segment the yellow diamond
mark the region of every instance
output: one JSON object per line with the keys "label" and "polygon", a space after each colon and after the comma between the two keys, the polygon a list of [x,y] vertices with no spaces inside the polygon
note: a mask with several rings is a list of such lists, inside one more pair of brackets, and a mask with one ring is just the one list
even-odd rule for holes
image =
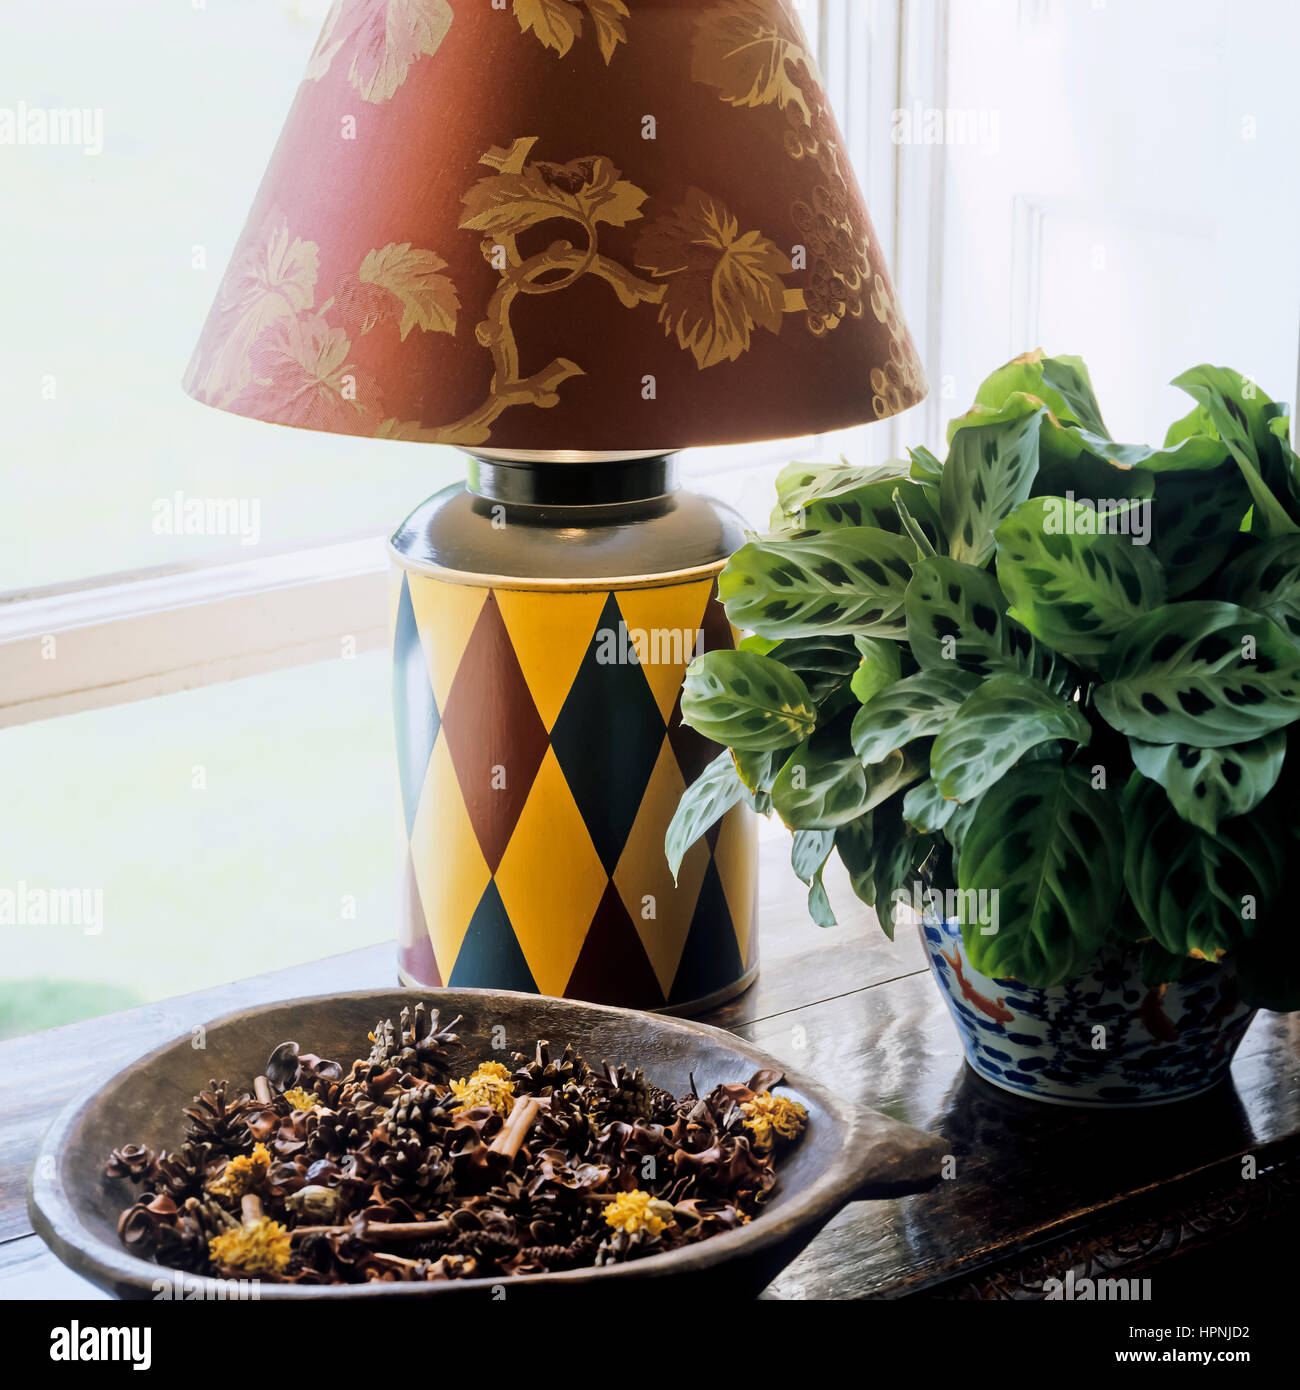
{"label": "yellow diamond", "polygon": [[494,879],[521,949],[540,992],[557,996],[563,993],[608,880],[553,750],[548,748]]}

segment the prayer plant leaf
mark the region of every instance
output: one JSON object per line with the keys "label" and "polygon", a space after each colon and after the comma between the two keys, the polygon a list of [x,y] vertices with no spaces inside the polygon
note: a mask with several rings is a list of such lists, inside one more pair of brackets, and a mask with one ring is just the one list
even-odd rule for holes
{"label": "prayer plant leaf", "polygon": [[1142,616],[1121,632],[1101,661],[1104,682],[1093,694],[1096,708],[1112,727],[1134,738],[1155,743],[1183,743],[1202,748],[1215,748],[1245,742],[1283,727],[1300,716],[1300,651],[1269,618],[1235,605],[1205,600],[1168,604]]}
{"label": "prayer plant leaf", "polygon": [[1285,874],[1284,836],[1269,817],[1258,815],[1225,821],[1214,836],[1186,824],[1157,784],[1135,773],[1124,793],[1125,853],[1124,878],[1130,897],[1148,932],[1164,950],[1179,956],[1198,954],[1214,960],[1254,935],[1262,914],[1275,903]]}
{"label": "prayer plant leaf", "polygon": [[863,705],[875,695],[901,678],[903,647],[898,643],[885,638],[860,637],[854,640],[860,660],[851,680],[851,691]]}
{"label": "prayer plant leaf", "polygon": [[912,831],[902,817],[902,797],[896,794],[878,805],[870,812],[835,830],[835,847],[848,873],[854,894],[868,906],[874,908],[880,925],[892,941],[894,934],[896,895],[902,894],[911,900],[920,868],[934,849],[935,838]]}
{"label": "prayer plant leaf", "polygon": [[977,406],[956,420],[940,488],[940,516],[952,559],[979,567],[986,565],[994,553],[996,528],[1017,505],[1029,497],[1038,466],[1038,434],[1044,411],[1042,403],[1022,394],[1011,396],[997,412]]}
{"label": "prayer plant leaf", "polygon": [[824,868],[834,846],[835,834],[834,830],[802,830],[793,832],[791,861],[795,874],[809,887],[808,904],[809,914],[817,925],[827,927],[837,925],[822,880]]}
{"label": "prayer plant leaf", "polygon": [[853,526],[874,527],[901,535],[903,527],[893,499],[896,491],[932,546],[941,543],[942,529],[938,513],[938,496],[935,489],[907,479],[883,478],[834,497],[815,499],[804,505],[793,519],[804,535]]}
{"label": "prayer plant leaf", "polygon": [[1094,790],[1082,768],[1037,761],[1014,768],[979,799],[964,834],[958,862],[958,884],[967,903],[973,891],[979,900],[996,904],[996,931],[985,931],[986,922],[963,922],[963,941],[974,969],[993,979],[1011,977],[1033,987],[1051,986],[1088,969],[1113,919],[1121,888],[1124,831],[1115,804],[1105,791]]}
{"label": "prayer plant leaf", "polygon": [[1151,511],[1153,551],[1165,570],[1170,598],[1188,594],[1220,571],[1243,540],[1240,527],[1251,506],[1251,494],[1234,462],[1229,461],[1218,468],[1202,472],[1178,472],[1158,475]]}
{"label": "prayer plant leaf", "polygon": [[1217,590],[1221,598],[1268,617],[1300,646],[1300,536],[1283,536],[1257,543],[1228,565],[1220,577]]}
{"label": "prayer plant leaf", "polygon": [[800,677],[773,658],[755,652],[722,650],[698,656],[687,669],[681,703],[683,721],[711,740],[737,750],[757,751],[784,748],[809,736],[816,725],[816,711],[808,689]]}
{"label": "prayer plant leaf", "polygon": [[696,780],[682,795],[665,836],[665,853],[675,881],[686,852],[709,828],[742,799],[745,789],[738,775],[731,754],[725,750],[707,765]]}
{"label": "prayer plant leaf", "polygon": [[943,724],[930,753],[930,775],[944,798],[965,803],[984,793],[1015,765],[1031,748],[1054,740],[1067,740],[1083,746],[1090,742],[1091,728],[1075,702],[1065,700],[1041,682],[1019,675],[1000,675],[983,682]]}
{"label": "prayer plant leaf", "polygon": [[926,669],[893,683],[878,693],[858,710],[853,720],[851,737],[853,752],[864,765],[878,762],[913,740],[937,734],[976,687],[976,678],[950,664],[946,670]]}
{"label": "prayer plant leaf", "polygon": [[864,767],[847,744],[847,722],[841,718],[797,748],[779,771],[772,789],[773,805],[783,822],[792,829],[833,829],[857,818],[917,779],[925,770],[923,761],[902,748],[871,767]]}
{"label": "prayer plant leaf", "polygon": [[907,637],[912,653],[922,668],[941,671],[957,669],[980,677],[1012,671],[1039,677],[1055,688],[1066,689],[1073,681],[1069,665],[1008,616],[1006,601],[993,574],[942,555],[917,563],[905,599]]}
{"label": "prayer plant leaf", "polygon": [[933,453],[923,447],[919,446],[908,450],[910,461],[909,475],[914,481],[937,488],[941,485],[944,465]]}
{"label": "prayer plant leaf", "polygon": [[891,460],[882,464],[858,467],[845,463],[792,463],[781,469],[776,480],[778,505],[787,515],[794,516],[812,502],[838,498],[874,484],[887,482],[894,485],[909,478],[909,463],[904,460]]}
{"label": "prayer plant leaf", "polygon": [[809,537],[797,536],[752,540],[732,555],[719,577],[719,592],[731,623],[772,639],[830,635],[901,636],[904,629],[903,602],[917,551],[910,538],[873,527],[850,527]]}
{"label": "prayer plant leaf", "polygon": [[1047,357],[1038,349],[1015,358],[991,374],[978,388],[975,399],[977,405],[999,409],[1012,393],[1022,393],[1040,398],[1058,421],[1081,426],[1105,437],[1107,433],[1087,369],[1081,358],[1074,356]]}
{"label": "prayer plant leaf", "polygon": [[1071,657],[1092,657],[1105,651],[1114,635],[1141,614],[1165,602],[1165,574],[1148,548],[1113,530],[1127,519],[1123,511],[1100,514],[1088,506],[1062,498],[1038,497],[1022,504],[997,528],[997,579],[1011,606],[1009,615],[1053,649]]}
{"label": "prayer plant leaf", "polygon": [[1130,737],[1129,744],[1136,770],[1163,787],[1176,812],[1185,821],[1212,835],[1221,821],[1253,811],[1271,791],[1281,773],[1287,746],[1286,730],[1278,730],[1260,738],[1215,748],[1199,748],[1181,744],[1152,744]]}
{"label": "prayer plant leaf", "polygon": [[852,638],[819,635],[805,638],[793,638],[770,644],[766,654],[801,677],[814,704],[818,706],[836,690],[847,685],[858,669],[861,660],[857,646]]}
{"label": "prayer plant leaf", "polygon": [[958,802],[945,798],[931,776],[908,789],[904,795],[903,806],[903,817],[917,832],[932,833],[943,829],[958,807]]}
{"label": "prayer plant leaf", "polygon": [[1270,424],[1278,417],[1279,407],[1254,385],[1235,371],[1203,364],[1179,375],[1172,383],[1187,392],[1206,411],[1245,479],[1252,501],[1251,530],[1270,537],[1300,531],[1294,518],[1298,511],[1293,484]]}

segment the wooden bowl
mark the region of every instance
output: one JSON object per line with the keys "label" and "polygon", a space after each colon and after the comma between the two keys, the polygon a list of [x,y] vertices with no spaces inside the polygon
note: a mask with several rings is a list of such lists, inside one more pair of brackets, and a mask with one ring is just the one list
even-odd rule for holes
{"label": "wooden bowl", "polygon": [[[761,1068],[783,1069],[772,1058],[728,1032],[679,1018],[492,989],[411,991],[393,989],[298,999],[231,1013],[205,1026],[202,1049],[190,1033],[136,1060],[106,1083],[71,1102],[43,1140],[29,1177],[28,1206],[34,1228],[64,1264],[119,1297],[148,1298],[183,1277],[187,1296],[217,1296],[220,1282],[205,1276],[181,1275],[128,1252],[116,1235],[116,1222],[133,1189],[102,1174],[112,1148],[137,1141],[156,1149],[180,1146],[182,1108],[214,1076],[248,1087],[278,1043],[295,1039],[306,1050],[349,1064],[376,1022],[424,999],[446,1022],[462,1013],[452,1067],[504,1054],[492,1045],[494,1029],[504,1029],[506,1049],[530,1052],[540,1037],[559,1049],[569,1042],[591,1062],[604,1058],[644,1068],[647,1078],[681,1095],[693,1076],[700,1095],[723,1081],[744,1081]],[[779,1167],[779,1186],[770,1204],[750,1224],[693,1245],[619,1265],[539,1275],[440,1282],[311,1286],[261,1282],[260,1299],[491,1296],[493,1286],[507,1285],[509,1296],[581,1288],[584,1299],[596,1293],[670,1292],[674,1297],[706,1283],[731,1296],[755,1296],[797,1255],[836,1212],[854,1197],[898,1195],[933,1183],[946,1145],[936,1137],[845,1101],[806,1079],[787,1072],[784,1087],[808,1109],[809,1127]]]}

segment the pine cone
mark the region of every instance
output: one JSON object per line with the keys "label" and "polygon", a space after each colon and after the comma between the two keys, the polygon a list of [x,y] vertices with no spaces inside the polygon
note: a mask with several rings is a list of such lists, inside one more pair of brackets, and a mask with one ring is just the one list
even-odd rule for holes
{"label": "pine cone", "polygon": [[605,1076],[598,1083],[594,1108],[600,1120],[605,1124],[620,1120],[630,1123],[637,1119],[650,1120],[661,1107],[658,1099],[654,1097],[641,1069],[631,1070],[621,1064],[612,1067],[605,1063]]}
{"label": "pine cone", "polygon": [[517,1093],[536,1095],[560,1090],[573,1083],[585,1083],[591,1075],[591,1070],[571,1045],[566,1045],[562,1056],[557,1060],[552,1060],[549,1042],[542,1040],[537,1043],[534,1059],[529,1060],[526,1054],[514,1053],[511,1058],[518,1066],[512,1077]]}
{"label": "pine cone", "polygon": [[449,1093],[439,1094],[432,1085],[423,1084],[401,1094],[384,1113],[380,1122],[394,1143],[413,1138],[424,1141],[451,1124],[453,1119],[447,1106],[455,1100]]}
{"label": "pine cone", "polygon": [[239,1222],[214,1199],[190,1197],[182,1206],[174,1226],[157,1228],[156,1252],[159,1263],[189,1272],[206,1272],[209,1266],[208,1242],[214,1236],[238,1227]]}
{"label": "pine cone", "polygon": [[374,1029],[372,1051],[362,1066],[375,1071],[394,1068],[426,1080],[446,1080],[445,1060],[447,1049],[458,1040],[453,1030],[461,1020],[460,1015],[444,1028],[439,1028],[439,1010],[430,1012],[422,1001],[413,1012],[403,1007],[396,1027],[391,1020],[381,1020]]}
{"label": "pine cone", "polygon": [[316,1123],[307,1143],[307,1152],[314,1159],[337,1156],[355,1149],[362,1141],[370,1127],[366,1119],[354,1111],[337,1111],[321,1109],[316,1112]]}
{"label": "pine cone", "polygon": [[400,1190],[413,1188],[421,1192],[425,1198],[435,1196],[450,1189],[453,1172],[452,1164],[444,1159],[442,1149],[435,1145],[426,1147],[417,1137],[385,1149],[377,1156],[376,1163],[381,1180],[391,1184]]}
{"label": "pine cone", "polygon": [[590,1236],[580,1236],[571,1243],[525,1247],[520,1255],[522,1265],[545,1272],[560,1271],[590,1266],[593,1262],[598,1242]]}
{"label": "pine cone", "polygon": [[190,1142],[211,1144],[219,1152],[229,1155],[249,1150],[253,1142],[245,1120],[254,1106],[247,1093],[242,1092],[232,1098],[228,1094],[226,1081],[210,1080],[208,1089],[200,1092],[184,1113],[187,1118],[186,1137]]}

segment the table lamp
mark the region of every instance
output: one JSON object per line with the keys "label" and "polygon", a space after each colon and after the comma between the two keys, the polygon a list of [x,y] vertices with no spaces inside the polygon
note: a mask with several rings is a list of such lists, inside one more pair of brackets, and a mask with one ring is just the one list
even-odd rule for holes
{"label": "table lamp", "polygon": [[262,420],[372,438],[454,445],[467,452],[467,480],[422,503],[392,536],[394,673],[405,904],[399,929],[399,973],[406,984],[500,987],[686,1013],[742,990],[757,973],[755,824],[748,807],[735,807],[686,857],[675,882],[664,859],[664,834],[682,790],[719,751],[680,723],[680,682],[692,655],[736,640],[715,595],[715,576],[743,535],[737,515],[676,485],[673,454],[681,448],[805,435],[885,417],[923,398],[923,376],[804,34],[786,0],[340,0],[330,12],[184,380],[198,401]]}

